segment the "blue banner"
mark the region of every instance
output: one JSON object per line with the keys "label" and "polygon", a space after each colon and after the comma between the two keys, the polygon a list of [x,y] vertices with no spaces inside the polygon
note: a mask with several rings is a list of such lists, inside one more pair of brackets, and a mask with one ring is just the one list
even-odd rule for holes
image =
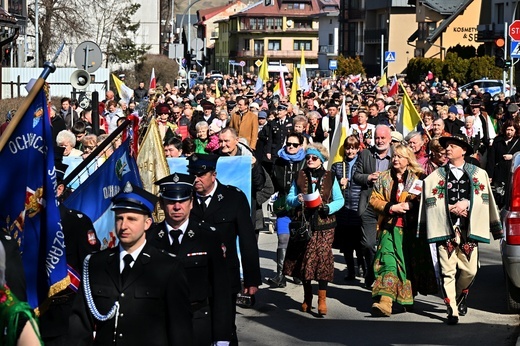
{"label": "blue banner", "polygon": [[130,149],[129,142],[127,139],[112,155],[83,182],[79,186],[63,203],[69,208],[81,211],[92,219],[96,233],[101,242],[101,249],[117,246],[117,240],[115,229],[114,212],[110,210],[111,200],[116,194],[120,192],[126,183],[128,182],[141,187],[142,185],[136,163],[134,159],[130,154]]}
{"label": "blue banner", "polygon": [[19,243],[26,278],[28,302],[35,310],[49,297],[66,288],[69,283],[67,269],[64,238],[55,191],[57,185],[54,162],[53,140],[45,92],[41,90],[25,114],[16,114],[23,117],[0,154],[0,164],[2,175],[2,182],[0,186],[0,228],[10,233]]}

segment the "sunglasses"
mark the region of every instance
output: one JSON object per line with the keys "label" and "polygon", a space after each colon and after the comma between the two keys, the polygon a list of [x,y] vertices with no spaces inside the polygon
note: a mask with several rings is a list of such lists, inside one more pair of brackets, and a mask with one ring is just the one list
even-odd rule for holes
{"label": "sunglasses", "polygon": [[313,155],[309,155],[305,156],[306,160],[308,160],[317,161],[319,158],[317,156]]}
{"label": "sunglasses", "polygon": [[287,147],[291,147],[296,148],[301,144],[297,143],[289,143],[289,141],[286,145]]}

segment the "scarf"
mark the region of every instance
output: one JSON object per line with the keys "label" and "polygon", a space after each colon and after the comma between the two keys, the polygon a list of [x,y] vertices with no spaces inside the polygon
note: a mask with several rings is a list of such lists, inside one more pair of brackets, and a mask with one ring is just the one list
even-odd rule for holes
{"label": "scarf", "polygon": [[278,156],[282,159],[283,159],[292,163],[296,163],[302,161],[305,157],[305,153],[304,149],[300,149],[296,154],[288,154],[283,147],[278,152]]}

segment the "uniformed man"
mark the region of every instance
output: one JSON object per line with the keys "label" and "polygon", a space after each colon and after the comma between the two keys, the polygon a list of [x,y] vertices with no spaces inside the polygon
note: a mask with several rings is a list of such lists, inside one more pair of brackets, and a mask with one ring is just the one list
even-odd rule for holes
{"label": "uniformed man", "polygon": [[[78,211],[67,208],[62,202],[59,206],[62,228],[66,246],[66,252],[69,275],[71,283],[67,288],[51,298],[49,308],[42,313],[39,319],[40,323],[40,332],[45,345],[50,346],[58,346],[67,344],[67,339],[69,323],[72,307],[80,282],[82,275],[82,265],[84,260],[87,255],[100,250],[100,242],[96,236],[93,224],[90,218],[86,215]],[[61,201],[64,197],[65,187],[62,183],[68,165],[59,162],[55,163],[56,169],[56,178],[58,183],[56,194],[57,198]]]}
{"label": "uniformed man", "polygon": [[287,116],[287,105],[281,103],[277,108],[276,118],[270,122],[270,126],[271,132],[268,138],[267,147],[266,157],[273,162],[278,158],[278,152],[283,146],[287,137],[293,130],[293,123],[292,118]]}
{"label": "uniformed man", "polygon": [[[197,154],[189,157],[188,172],[195,176],[194,187],[196,200],[193,204],[193,209],[190,217],[198,221],[204,221],[211,226],[215,227],[222,243],[228,270],[228,279],[231,289],[231,298],[234,317],[236,313],[236,299],[238,294],[242,289],[240,274],[240,263],[243,269],[243,293],[247,295],[255,295],[261,282],[258,248],[254,228],[251,217],[251,211],[245,194],[236,187],[224,185],[216,179],[216,164],[219,157],[214,155]],[[238,344],[233,317],[233,333],[231,345]],[[237,236],[240,249],[241,261],[239,262],[237,247]]]}
{"label": "uniformed man", "polygon": [[[189,290],[185,273],[181,263],[171,255],[157,249],[146,242],[145,233],[153,223],[152,214],[157,198],[144,190],[128,183],[122,192],[115,196],[112,200],[119,246],[99,252],[87,257],[84,264],[83,283],[74,304],[70,324],[70,336],[76,345],[111,345],[140,346],[193,345],[192,318],[189,301]],[[96,336],[92,342],[94,330]]]}
{"label": "uniformed man", "polygon": [[206,346],[216,342],[220,345],[228,345],[231,337],[232,306],[229,299],[230,293],[227,276],[227,268],[219,236],[214,227],[210,227],[203,222],[195,222],[189,217],[193,204],[193,185],[194,177],[186,174],[175,173],[154,183],[160,186],[160,204],[165,213],[165,220],[147,232],[147,239],[150,244],[173,254],[183,263],[186,273],[190,290],[190,301],[193,315],[194,345]]}

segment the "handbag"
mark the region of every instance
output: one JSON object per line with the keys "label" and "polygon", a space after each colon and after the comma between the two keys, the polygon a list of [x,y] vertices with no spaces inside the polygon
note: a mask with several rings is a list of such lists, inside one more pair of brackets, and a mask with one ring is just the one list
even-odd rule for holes
{"label": "handbag", "polygon": [[308,242],[312,235],[312,231],[310,226],[310,222],[306,220],[305,215],[303,208],[303,204],[302,203],[301,220],[297,220],[289,222],[290,241],[297,242]]}

